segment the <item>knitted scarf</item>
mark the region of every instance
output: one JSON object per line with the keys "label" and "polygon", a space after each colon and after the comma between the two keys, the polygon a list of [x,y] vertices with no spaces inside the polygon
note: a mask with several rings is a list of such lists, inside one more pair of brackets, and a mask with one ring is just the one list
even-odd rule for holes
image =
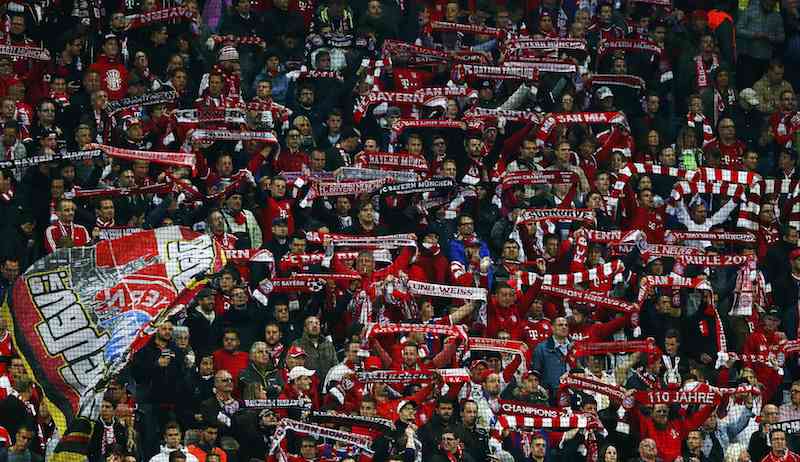
{"label": "knitted scarf", "polygon": [[590,124],[619,124],[628,127],[628,123],[625,115],[621,112],[580,112],[576,113],[560,113],[547,116],[542,122],[536,135],[537,141],[540,145],[545,144],[549,138],[554,128],[558,125],[575,123]]}
{"label": "knitted scarf", "polygon": [[711,85],[709,78],[709,74],[719,67],[719,58],[717,54],[712,54],[712,62],[707,71],[706,69],[702,55],[698,55],[694,57],[695,70],[696,76],[696,85],[698,90],[702,90]]}
{"label": "knitted scarf", "polygon": [[573,61],[564,59],[549,57],[545,57],[529,54],[530,50],[522,50],[515,55],[514,61],[505,61],[503,64],[515,67],[530,68],[542,73],[575,74],[579,71],[578,65]]}
{"label": "knitted scarf", "polygon": [[166,21],[183,20],[191,20],[195,18],[194,14],[184,7],[174,7],[170,8],[166,8],[139,14],[132,15],[125,17],[128,21],[130,30],[147,26],[152,24]]}
{"label": "knitted scarf", "polygon": [[633,52],[638,52],[647,53],[659,57],[664,51],[654,42],[650,40],[632,39],[606,39],[599,42],[597,54],[599,63],[607,54],[620,50],[627,54]]}
{"label": "knitted scarf", "polygon": [[444,193],[451,192],[456,185],[454,180],[450,178],[439,178],[434,179],[392,184],[383,186],[380,191],[380,195],[390,194],[405,195],[431,192]]}
{"label": "knitted scarf", "polygon": [[110,117],[120,111],[136,107],[153,105],[173,102],[179,98],[179,94],[172,89],[167,91],[159,91],[149,92],[139,96],[132,96],[113,101],[109,101],[103,109]]}

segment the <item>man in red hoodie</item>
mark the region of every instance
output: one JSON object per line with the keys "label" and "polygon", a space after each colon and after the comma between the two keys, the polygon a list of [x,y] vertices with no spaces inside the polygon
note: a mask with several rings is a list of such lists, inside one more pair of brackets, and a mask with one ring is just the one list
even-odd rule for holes
{"label": "man in red hoodie", "polygon": [[102,88],[106,91],[110,100],[116,100],[125,97],[127,93],[128,72],[123,64],[119,61],[119,44],[117,36],[113,34],[107,34],[104,39],[102,49],[103,53],[98,58],[96,62],[90,66],[90,71],[95,71],[100,75]]}
{"label": "man in red hoodie", "polygon": [[592,321],[590,318],[591,310],[588,305],[581,304],[576,306],[571,317],[570,332],[569,336],[571,341],[576,341],[585,340],[593,342],[605,341],[617,331],[625,327],[628,321],[628,317],[618,317],[604,323]]}
{"label": "man in red hoodie", "polygon": [[631,410],[634,425],[638,424],[641,439],[652,438],[656,443],[659,457],[665,461],[672,461],[681,455],[682,443],[690,432],[700,427],[712,413],[717,406],[703,405],[698,411],[683,417],[669,419],[669,407],[665,404],[656,404],[653,408],[652,415],[648,417],[640,414],[638,406],[634,406]]}

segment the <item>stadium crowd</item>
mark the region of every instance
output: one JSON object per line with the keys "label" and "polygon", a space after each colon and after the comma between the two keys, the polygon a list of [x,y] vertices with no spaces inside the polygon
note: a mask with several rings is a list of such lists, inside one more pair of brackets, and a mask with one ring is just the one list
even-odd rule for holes
{"label": "stadium crowd", "polygon": [[[800,247],[800,169],[795,146],[800,125],[795,86],[800,84],[800,3],[796,0],[125,0],[12,0],[2,2],[0,40],[0,290],[12,316],[0,319],[0,462],[63,460],[131,462],[376,461],[800,462]],[[35,362],[14,344],[14,283],[34,262],[55,252],[175,224],[207,235],[232,258],[138,348],[125,368],[110,380],[83,439],[63,436]],[[135,302],[156,304],[145,285]]]}

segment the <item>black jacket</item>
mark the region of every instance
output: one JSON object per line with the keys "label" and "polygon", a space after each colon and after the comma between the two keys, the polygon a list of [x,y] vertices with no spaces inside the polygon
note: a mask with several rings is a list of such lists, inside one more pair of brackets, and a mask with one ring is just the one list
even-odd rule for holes
{"label": "black jacket", "polygon": [[173,342],[169,342],[164,351],[169,350],[174,356],[166,367],[159,366],[158,361],[163,352],[155,343],[154,337],[141,349],[133,356],[132,374],[137,384],[137,399],[144,403],[157,404],[177,404],[181,395],[185,390],[185,356]]}
{"label": "black jacket", "polygon": [[207,318],[200,312],[201,308],[197,306],[189,311],[185,324],[190,329],[190,342],[192,349],[196,355],[201,355],[206,352],[211,352],[216,349],[222,336],[223,322],[221,316],[215,316],[213,322],[209,322]]}

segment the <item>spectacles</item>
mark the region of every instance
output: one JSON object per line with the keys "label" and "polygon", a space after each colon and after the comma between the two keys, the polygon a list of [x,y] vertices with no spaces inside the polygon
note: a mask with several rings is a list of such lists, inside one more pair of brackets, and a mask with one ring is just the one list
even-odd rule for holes
{"label": "spectacles", "polygon": [[225,378],[222,378],[216,379],[220,382],[228,383],[233,381],[233,379],[229,377]]}

